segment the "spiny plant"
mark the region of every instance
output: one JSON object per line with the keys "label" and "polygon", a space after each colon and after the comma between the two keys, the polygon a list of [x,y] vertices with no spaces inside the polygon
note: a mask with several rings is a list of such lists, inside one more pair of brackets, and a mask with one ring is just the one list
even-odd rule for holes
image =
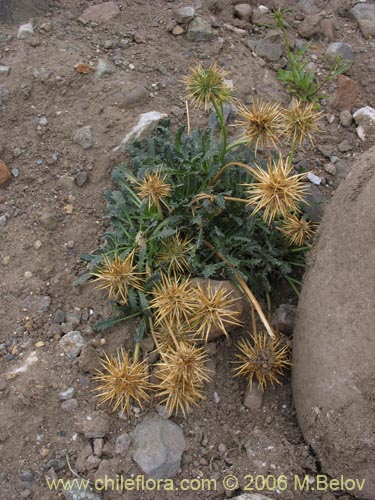
{"label": "spiny plant", "polygon": [[[269,299],[273,289],[284,278],[296,292],[312,228],[311,223],[300,213],[305,193],[304,176],[293,171],[293,159],[297,149],[306,141],[312,141],[321,115],[311,106],[296,100],[287,108],[255,98],[250,107],[237,103],[240,115],[234,130],[240,129],[239,136],[230,142],[224,116],[224,105],[232,102],[232,91],[225,82],[226,73],[215,64],[206,69],[199,64],[194,66],[185,81],[189,98],[197,106],[211,112],[206,129],[185,132],[184,126],[172,135],[169,120],[162,121],[148,140],[134,142],[128,149],[129,161],[116,167],[112,173],[116,188],[107,192],[109,226],[103,237],[103,244],[93,253],[82,257],[89,262],[89,271],[77,280],[76,285],[91,279],[99,289],[106,291],[116,313],[114,317],[98,322],[96,329],[103,329],[132,317],[138,317],[133,354],[122,351],[102,361],[102,369],[96,373],[100,403],[110,403],[114,409],[129,411],[131,403],[149,402],[151,392],[173,412],[187,413],[204,395],[204,385],[211,377],[205,364],[206,356],[202,343],[208,342],[213,328],[227,334],[228,326],[242,326],[233,293],[211,281],[205,287],[194,279],[231,280],[248,299],[262,326],[262,337],[256,335],[241,344],[238,373],[251,379],[254,375],[262,388],[274,381],[288,363],[284,358],[285,351],[257,299],[262,296]],[[146,364],[141,359],[141,341],[144,335],[152,336],[160,360],[155,368],[158,382],[152,386]],[[269,370],[261,375],[258,352],[271,352]]]}

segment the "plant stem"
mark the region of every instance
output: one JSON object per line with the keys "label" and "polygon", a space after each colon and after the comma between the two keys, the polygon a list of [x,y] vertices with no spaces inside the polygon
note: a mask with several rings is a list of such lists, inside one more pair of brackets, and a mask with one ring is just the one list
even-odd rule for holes
{"label": "plant stem", "polygon": [[224,116],[223,106],[220,102],[220,106],[219,107],[215,100],[213,100],[212,103],[220,122],[220,161],[224,163],[225,156],[227,152],[227,134],[225,125]]}
{"label": "plant stem", "polygon": [[140,346],[140,342],[136,342],[134,352],[134,363],[137,363],[139,358]]}
{"label": "plant stem", "polygon": [[290,154],[288,160],[290,165],[292,165],[298,144],[297,143],[297,139],[295,138],[292,144]]}
{"label": "plant stem", "polygon": [[[216,251],[216,255],[228,265],[234,272],[235,278],[237,281],[239,286],[242,290],[247,296],[258,314],[267,332],[273,339],[274,333],[259,303],[254,295],[243,278],[237,273],[235,269],[232,265],[220,252]],[[214,246],[210,243],[204,240],[205,247],[206,246],[212,250],[214,250]]]}
{"label": "plant stem", "polygon": [[244,145],[248,143],[248,141],[247,139],[243,139],[231,143],[227,146],[226,151],[227,153],[233,149],[238,146]]}
{"label": "plant stem", "polygon": [[250,174],[254,175],[255,171],[254,167],[250,167],[250,166],[240,162],[230,162],[228,163],[222,167],[220,169],[210,182],[208,186],[213,186],[224,172],[228,168],[232,166],[239,166],[243,168],[249,172]]}

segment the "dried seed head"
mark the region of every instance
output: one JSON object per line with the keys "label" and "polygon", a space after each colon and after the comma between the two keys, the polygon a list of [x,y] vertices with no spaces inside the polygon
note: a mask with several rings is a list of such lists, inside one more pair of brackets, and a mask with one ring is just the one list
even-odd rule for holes
{"label": "dried seed head", "polygon": [[284,345],[279,335],[272,338],[267,333],[257,333],[252,336],[251,342],[247,339],[241,339],[238,344],[239,352],[236,356],[238,360],[234,362],[239,365],[235,370],[235,376],[244,376],[248,381],[250,387],[255,377],[262,391],[270,383],[273,387],[275,383],[280,384],[279,378],[287,367],[290,366],[288,347]]}
{"label": "dried seed head", "polygon": [[191,316],[196,312],[196,303],[194,294],[189,279],[183,280],[175,276],[171,276],[161,273],[161,279],[160,283],[156,285],[153,291],[153,298],[150,302],[150,306],[154,311],[156,321],[156,325],[165,324],[175,325],[179,327],[185,324],[189,324]]}
{"label": "dried seed head", "polygon": [[291,105],[287,108],[283,110],[284,130],[284,134],[292,144],[301,145],[304,140],[309,140],[313,146],[314,143],[314,134],[319,131],[318,121],[323,116],[323,112],[316,111],[314,103],[303,103],[297,99],[293,99]]}
{"label": "dried seed head", "polygon": [[280,104],[264,103],[261,98],[254,99],[251,109],[238,102],[238,112],[241,119],[236,122],[235,125],[244,129],[244,132],[241,137],[247,140],[248,144],[254,147],[256,153],[259,147],[263,150],[270,146],[277,148],[279,144],[280,137],[282,133],[282,114]]}
{"label": "dried seed head", "polygon": [[167,175],[162,175],[161,171],[159,170],[153,173],[148,173],[142,181],[138,183],[136,189],[141,199],[144,199],[148,201],[148,207],[157,206],[161,203],[167,206],[165,200],[171,195],[172,186],[166,182]]}
{"label": "dried seed head", "polygon": [[214,62],[208,69],[204,69],[200,63],[194,66],[191,70],[191,74],[183,80],[186,85],[189,92],[187,97],[191,99],[196,106],[200,108],[203,107],[206,112],[210,109],[210,104],[215,105],[220,105],[230,101],[232,95],[232,91],[225,82],[225,79],[227,72],[221,69]]}
{"label": "dried seed head", "polygon": [[303,217],[299,218],[293,215],[291,215],[282,221],[282,225],[278,228],[280,232],[282,232],[290,242],[292,245],[301,246],[308,240],[312,237],[314,233],[312,224]]}
{"label": "dried seed head", "polygon": [[132,251],[125,259],[121,259],[117,254],[112,261],[109,256],[105,255],[102,263],[98,268],[96,272],[90,273],[95,277],[94,282],[100,282],[97,286],[98,289],[108,289],[108,293],[109,297],[123,304],[127,304],[129,288],[134,288],[142,291],[142,279],[139,277],[144,273],[136,272],[137,266],[133,265],[134,251]]}
{"label": "dried seed head", "polygon": [[151,388],[145,362],[131,362],[127,353],[121,349],[116,354],[109,357],[105,354],[101,364],[104,370],[103,371],[97,370],[94,378],[99,384],[95,391],[99,392],[98,396],[101,405],[107,402],[111,404],[113,411],[120,409],[124,413],[130,410],[132,401],[135,401],[141,408],[143,403],[150,400],[149,392]]}
{"label": "dried seed head", "polygon": [[298,204],[304,200],[304,196],[306,192],[306,185],[301,181],[305,174],[290,175],[292,167],[287,157],[285,160],[280,156],[276,163],[272,157],[269,161],[268,170],[256,164],[253,175],[256,182],[249,184],[243,184],[247,187],[248,201],[248,205],[254,207],[253,215],[264,209],[263,217],[266,222],[270,223],[278,214],[286,218],[290,212],[299,212]]}
{"label": "dried seed head", "polygon": [[181,411],[184,416],[189,412],[192,405],[196,405],[199,400],[205,399],[203,392],[203,385],[210,380],[209,371],[205,365],[207,356],[204,350],[187,343],[179,343],[178,346],[161,352],[162,361],[157,365],[159,369],[157,377],[160,379],[158,396],[167,407],[171,413]]}
{"label": "dried seed head", "polygon": [[181,239],[181,238],[178,232],[175,236],[162,240],[160,250],[157,255],[156,258],[159,263],[168,265],[168,272],[179,273],[183,273],[189,270],[189,266],[186,257],[191,251],[192,247],[190,244],[191,240]]}
{"label": "dried seed head", "polygon": [[224,287],[212,288],[209,281],[205,290],[200,284],[195,289],[197,304],[196,312],[191,321],[192,325],[196,325],[195,338],[205,339],[206,343],[213,328],[218,328],[227,336],[226,328],[230,325],[241,325],[241,322],[238,318],[239,312],[232,308],[238,299],[232,297],[232,291],[225,290]]}

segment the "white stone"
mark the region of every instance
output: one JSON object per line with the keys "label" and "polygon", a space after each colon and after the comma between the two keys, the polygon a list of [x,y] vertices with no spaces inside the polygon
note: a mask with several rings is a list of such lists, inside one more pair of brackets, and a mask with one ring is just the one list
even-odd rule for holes
{"label": "white stone", "polygon": [[167,114],[154,111],[141,114],[138,123],[133,128],[124,138],[121,142],[120,145],[113,149],[114,152],[125,149],[126,145],[136,139],[142,140],[146,136],[151,133],[160,121],[168,116]]}
{"label": "white stone", "polygon": [[321,178],[317,176],[313,173],[312,172],[308,172],[307,177],[310,182],[315,185],[320,185],[322,180],[321,179]]}
{"label": "white stone", "polygon": [[10,69],[9,67],[4,65],[0,65],[0,76],[2,75],[7,76],[9,73]]}
{"label": "white stone", "polygon": [[24,24],[20,25],[18,30],[17,37],[19,39],[26,39],[32,36],[34,32],[33,31],[33,27],[31,23],[26,23],[28,24]]}

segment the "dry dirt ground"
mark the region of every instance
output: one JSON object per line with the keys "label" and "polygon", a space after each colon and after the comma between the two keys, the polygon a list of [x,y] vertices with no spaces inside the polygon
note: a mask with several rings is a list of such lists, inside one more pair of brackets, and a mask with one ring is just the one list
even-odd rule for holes
{"label": "dry dirt ground", "polygon": [[[256,28],[233,18],[233,5],[229,0],[203,1],[199,13],[208,20],[214,15],[220,24],[227,23],[250,30],[246,37],[221,28],[219,35],[223,40],[195,43],[171,34],[172,8],[189,3],[137,0],[121,0],[121,14],[107,23],[82,25],[77,19],[91,1],[53,0],[48,16],[32,19],[35,32],[30,42],[16,39],[18,26],[0,26],[0,63],[11,67],[10,75],[2,79],[10,93],[1,102],[0,157],[12,170],[14,177],[8,186],[0,189],[0,216],[6,214],[6,224],[0,227],[0,455],[1,499],[14,500],[27,497],[48,500],[59,498],[61,494],[49,493],[45,481],[46,474],[72,478],[67,459],[74,470],[78,452],[90,441],[83,436],[82,423],[96,408],[90,375],[103,349],[110,352],[120,345],[131,342],[134,325],[121,326],[101,334],[93,333],[92,326],[100,318],[110,314],[104,295],[89,286],[73,288],[73,280],[86,269],[79,255],[97,248],[105,224],[103,190],[111,186],[111,168],[122,159],[111,151],[137,121],[139,113],[153,110],[169,113],[175,125],[184,120],[184,89],[180,80],[196,60],[206,63],[215,61],[229,71],[239,98],[257,95],[286,104],[290,98],[275,78],[277,63],[269,64],[254,56],[247,41],[261,39],[267,29]],[[266,390],[261,410],[252,411],[242,407],[245,384],[228,376],[232,354],[232,341],[220,340],[212,348],[212,359],[216,366],[215,380],[208,389],[207,398],[187,419],[175,419],[183,428],[188,443],[178,478],[213,477],[219,479],[230,473],[243,477],[255,473],[293,476],[317,473],[319,466],[303,440],[295,418],[288,375],[279,388]],[[336,16],[337,40],[345,40],[354,47],[355,61],[349,75],[358,85],[357,107],[374,104],[373,42],[363,38],[354,21],[339,16],[339,11],[352,2],[328,2],[319,5]],[[353,126],[345,130],[338,125],[338,113],[331,110],[327,98],[322,109],[335,117],[331,124],[324,118],[319,144],[327,147],[346,164],[371,142],[361,144]],[[73,363],[63,356],[58,341],[61,334],[55,323],[57,310],[72,314],[88,346]],[[151,409],[147,409],[125,420],[112,415],[110,433],[105,437],[109,458],[117,435],[132,429]],[[115,71],[102,79],[91,74],[79,74],[74,68],[77,63],[95,63],[99,57],[116,63]],[[126,498],[226,498],[223,487],[213,493],[128,493]],[[330,180],[323,167],[328,161],[318,149],[305,151],[301,158],[314,172]],[[58,392],[74,386],[78,407],[69,413],[62,411]],[[87,125],[92,129],[92,147],[86,150],[71,140],[74,130]],[[322,494],[299,492],[289,488],[284,493],[267,494],[275,498],[303,500],[322,499]],[[128,92],[143,84],[149,95],[142,101],[126,105]],[[323,39],[312,43],[317,65],[329,42]],[[295,36],[300,10],[292,4],[290,34]],[[127,475],[140,472],[129,458],[118,467]],[[13,374],[34,352],[38,360],[23,373]],[[344,139],[348,140],[353,150],[339,153],[337,146]],[[121,494],[105,493],[104,499],[125,498]],[[336,87],[333,82],[326,90],[328,97],[333,95]],[[88,180],[81,186],[71,179],[83,180],[87,173]],[[47,117],[47,125],[40,124],[41,117]],[[203,117],[197,115],[193,121],[202,122]]]}

